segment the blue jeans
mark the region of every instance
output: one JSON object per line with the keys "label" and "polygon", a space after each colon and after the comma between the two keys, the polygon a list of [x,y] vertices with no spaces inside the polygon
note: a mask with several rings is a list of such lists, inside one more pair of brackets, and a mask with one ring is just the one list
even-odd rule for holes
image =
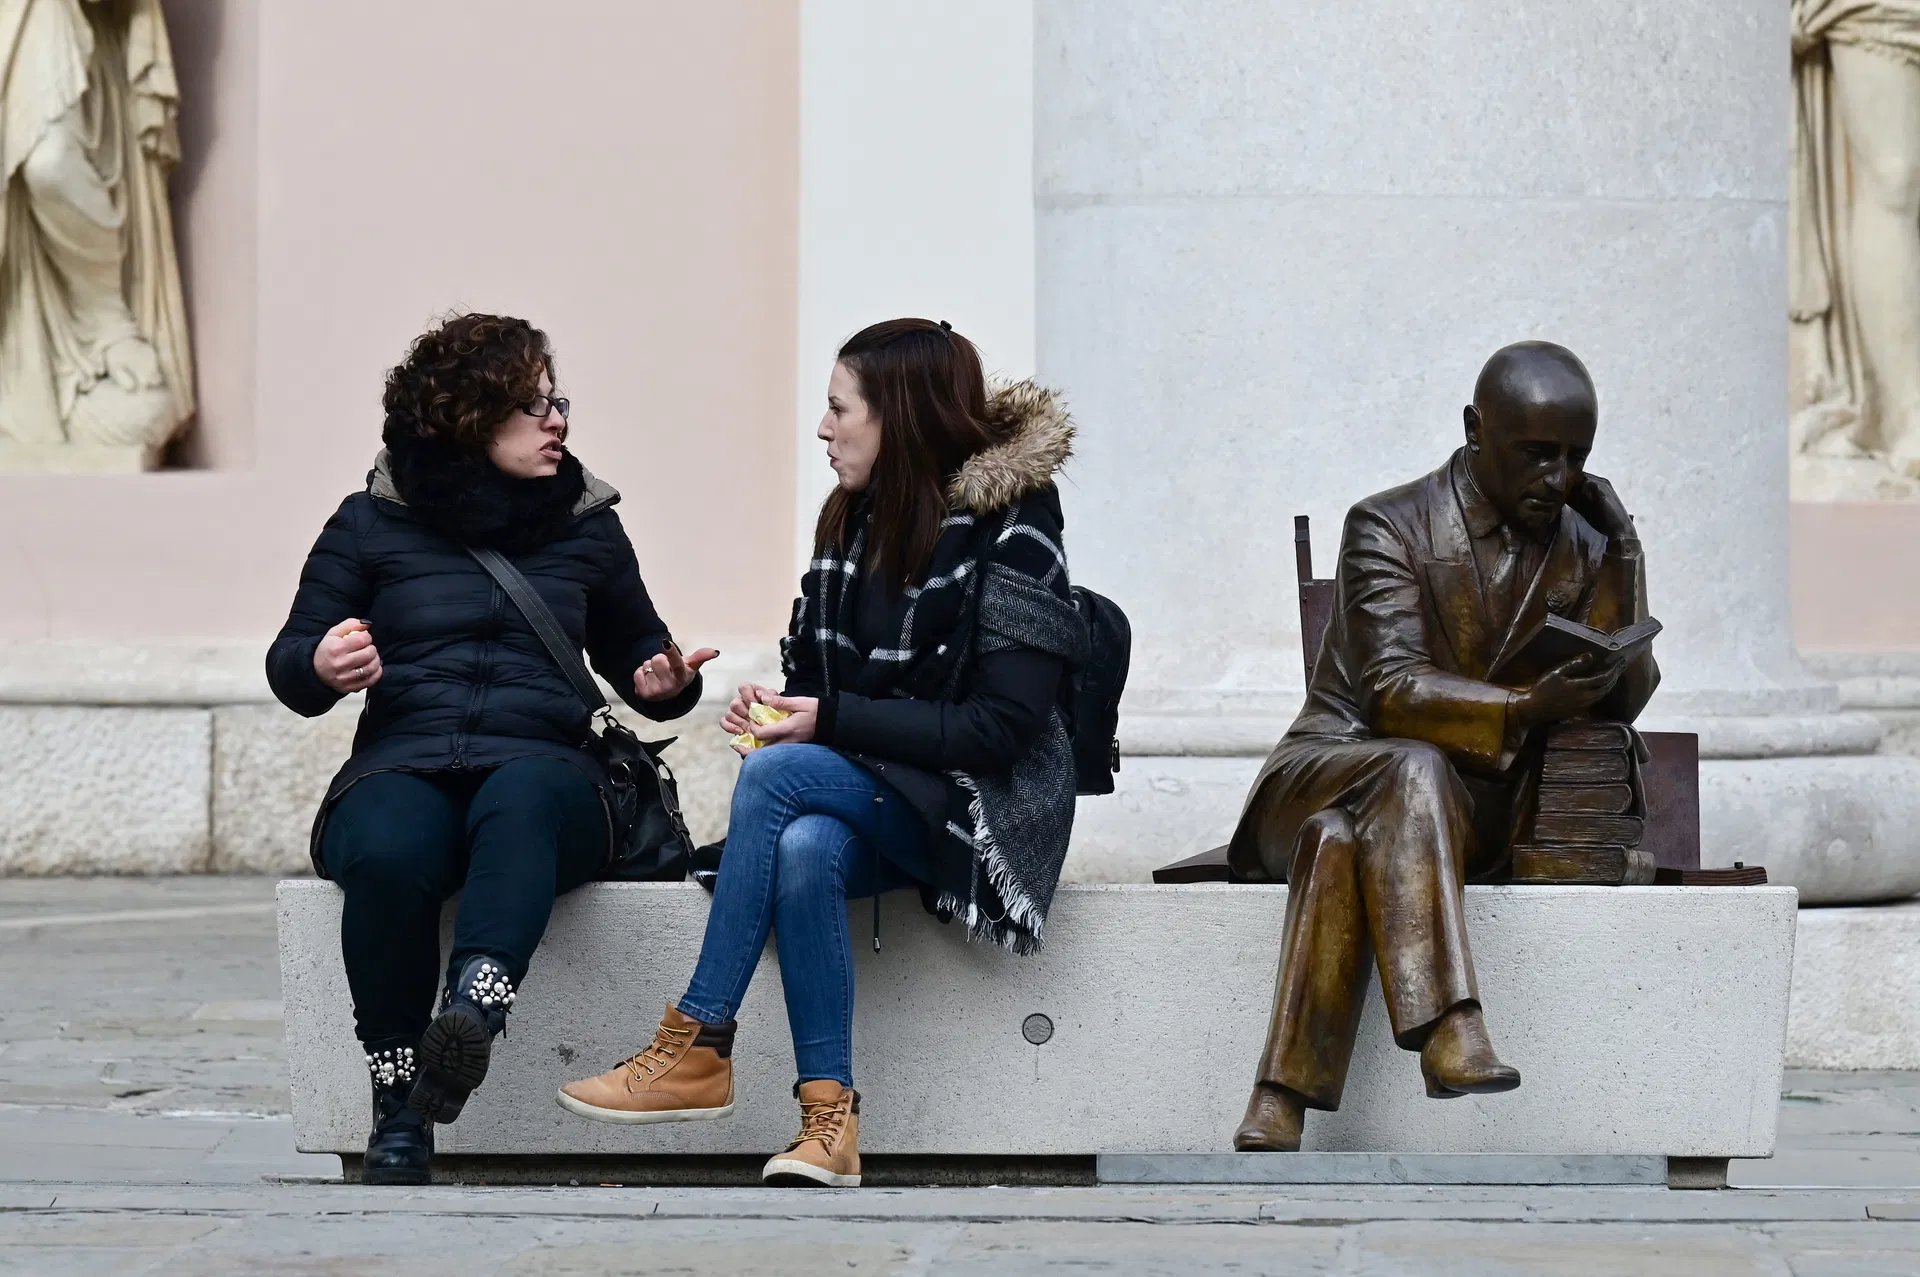
{"label": "blue jeans", "polygon": [[733,793],[730,825],[699,961],[678,1010],[701,1023],[720,1024],[735,1018],[771,929],[775,936],[799,1081],[831,1079],[851,1087],[854,978],[846,902],[914,884],[926,877],[928,826],[901,795],[860,766],[824,746],[787,743],[762,748],[746,756]]}

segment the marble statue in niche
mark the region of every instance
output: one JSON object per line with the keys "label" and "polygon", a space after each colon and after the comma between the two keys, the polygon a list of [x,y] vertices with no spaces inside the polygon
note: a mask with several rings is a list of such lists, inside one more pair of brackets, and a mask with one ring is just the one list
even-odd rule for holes
{"label": "marble statue in niche", "polygon": [[1789,307],[1793,324],[1792,429],[1796,498],[1839,500],[1920,497],[1920,0],[1791,0],[1795,102],[1790,227]]}
{"label": "marble statue in niche", "polygon": [[167,189],[168,176],[178,160],[177,85],[160,0],[0,0],[0,470],[132,470],[150,467],[194,412],[192,362]]}

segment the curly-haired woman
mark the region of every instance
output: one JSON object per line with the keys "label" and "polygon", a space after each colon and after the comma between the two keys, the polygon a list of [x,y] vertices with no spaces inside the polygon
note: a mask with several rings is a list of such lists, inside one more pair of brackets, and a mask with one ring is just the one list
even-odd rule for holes
{"label": "curly-haired woman", "polygon": [[[1061,704],[1064,676],[1086,658],[1087,638],[1070,593],[1055,475],[1071,451],[1072,427],[1052,394],[1027,382],[989,392],[975,347],[947,325],[906,318],[865,328],[838,351],[819,433],[839,482],[818,519],[812,558],[783,648],[784,691],[742,686],[722,725],[773,747],[747,751],[732,798],[730,828],[700,957],[685,994],[668,1006],[651,1044],[610,1072],[566,1085],[560,1105],[592,1121],[635,1123],[713,1119],[731,1114],[733,1023],[770,931],[775,935],[798,1076],[799,1136],[762,1171],[767,1183],[852,1187],[860,1182],[858,1095],[852,1088],[853,965],[845,900],[916,885],[938,914],[963,919],[970,935],[1025,953],[1037,949],[1070,835],[1077,786]],[[770,726],[749,723],[756,702],[791,714]]]}
{"label": "curly-haired woman", "polygon": [[[451,1122],[485,1074],[492,1037],[501,1031],[557,896],[594,878],[611,854],[604,774],[586,750],[590,714],[529,624],[466,547],[495,548],[516,563],[599,673],[639,712],[658,721],[685,715],[702,695],[698,667],[718,653],[703,649],[683,658],[649,599],[629,540],[612,508],[619,494],[587,473],[567,448],[569,401],[556,396],[546,335],[519,318],[458,315],[420,338],[386,380],[384,442],[365,490],[348,496],[324,528],[305,565],[289,618],[267,655],[267,676],[279,700],[303,716],[323,715],[348,693],[368,692],[350,757],[332,783],[314,825],[313,866],[345,890],[341,940],[359,1035],[373,1079],[373,1126],[362,1171],[366,1183],[426,1183],[431,1163],[431,1121]],[[433,1014],[441,904],[464,889],[439,1012]]]}

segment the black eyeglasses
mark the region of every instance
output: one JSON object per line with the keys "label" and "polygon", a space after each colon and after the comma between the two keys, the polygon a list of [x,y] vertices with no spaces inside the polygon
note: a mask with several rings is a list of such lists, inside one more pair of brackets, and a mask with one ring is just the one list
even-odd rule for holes
{"label": "black eyeglasses", "polygon": [[539,420],[544,420],[550,412],[557,411],[564,420],[568,419],[570,410],[570,399],[543,395],[536,395],[532,400],[522,406],[522,411]]}

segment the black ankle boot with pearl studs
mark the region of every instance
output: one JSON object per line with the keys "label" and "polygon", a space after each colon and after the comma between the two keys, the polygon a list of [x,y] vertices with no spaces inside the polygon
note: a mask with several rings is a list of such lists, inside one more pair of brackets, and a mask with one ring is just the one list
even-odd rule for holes
{"label": "black ankle boot with pearl studs", "polygon": [[361,1169],[361,1182],[370,1185],[423,1185],[430,1182],[433,1135],[431,1126],[408,1102],[417,1074],[416,1051],[411,1044],[396,1044],[377,1049],[369,1047],[366,1056],[372,1083],[372,1127]]}
{"label": "black ankle boot with pearl studs", "polygon": [[503,964],[489,957],[469,958],[443,995],[442,1008],[423,1035],[418,1052],[419,1074],[408,1101],[413,1109],[435,1123],[450,1123],[458,1118],[470,1093],[482,1083],[488,1068],[492,1039],[504,1031],[507,1015],[517,996]]}

